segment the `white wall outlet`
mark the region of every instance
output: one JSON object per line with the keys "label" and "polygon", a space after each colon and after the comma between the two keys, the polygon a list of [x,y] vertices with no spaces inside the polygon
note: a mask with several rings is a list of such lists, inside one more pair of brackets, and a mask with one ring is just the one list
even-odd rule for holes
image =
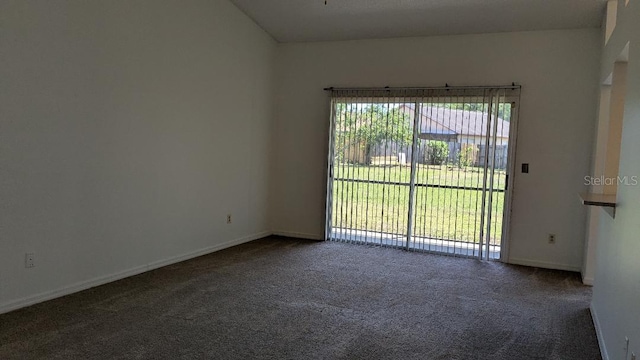
{"label": "white wall outlet", "polygon": [[556,242],[556,235],[554,234],[549,234],[548,237],[548,243],[551,244],[555,244]]}
{"label": "white wall outlet", "polygon": [[35,254],[33,253],[26,253],[25,256],[25,268],[31,268],[35,267]]}
{"label": "white wall outlet", "polygon": [[228,214],[226,219],[226,223],[229,224],[233,223],[232,222],[232,215],[230,214]]}

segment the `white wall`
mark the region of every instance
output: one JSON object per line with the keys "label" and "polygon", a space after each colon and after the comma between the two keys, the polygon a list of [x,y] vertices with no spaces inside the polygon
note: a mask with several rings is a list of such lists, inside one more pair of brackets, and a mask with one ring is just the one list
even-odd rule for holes
{"label": "white wall", "polygon": [[[276,43],[227,0],[188,1],[130,0],[90,1],[5,1],[0,2],[0,232],[0,312],[200,253],[268,234],[269,159],[273,96],[273,74]],[[24,259],[26,252],[35,252],[35,268],[25,270]],[[233,214],[233,224],[226,225],[226,213]]]}
{"label": "white wall", "polygon": [[[580,203],[577,194],[585,190],[584,178],[589,172],[598,90],[598,70],[600,55],[600,33],[598,29],[573,30],[417,38],[293,44],[279,45],[278,55],[275,150],[276,158],[273,180],[278,201],[273,204],[273,230],[278,233],[317,238],[323,237],[329,105],[327,94],[321,89],[330,86],[441,86],[447,83],[451,85],[492,85],[517,83],[523,85],[516,161],[530,163],[530,174],[516,174],[510,246],[510,262],[579,271],[582,265],[586,210]],[[547,233],[557,234],[557,244],[549,245],[547,241]]]}
{"label": "white wall", "polygon": [[[627,360],[633,351],[640,358],[640,186],[617,186],[617,199],[618,205],[614,219],[602,210],[597,210],[597,249],[596,270],[593,293],[592,312],[597,323],[601,344],[605,352],[605,358],[614,359],[625,359],[624,342],[625,337],[629,337],[630,345]],[[629,56],[627,67],[627,90],[624,111],[622,137],[619,167],[619,176],[640,176],[640,162],[637,157],[640,152],[640,65],[640,1],[632,0],[625,6],[624,0],[618,4],[616,26],[603,52],[601,73],[601,83],[613,72],[614,63],[626,45],[630,41]]]}

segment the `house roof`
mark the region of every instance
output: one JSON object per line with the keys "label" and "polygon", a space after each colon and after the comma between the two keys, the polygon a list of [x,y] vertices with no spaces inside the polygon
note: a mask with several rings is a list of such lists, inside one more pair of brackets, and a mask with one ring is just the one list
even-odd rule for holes
{"label": "house roof", "polygon": [[[483,112],[466,110],[450,109],[439,107],[421,107],[420,133],[425,134],[432,134],[455,133],[459,135],[474,136],[485,136],[487,133],[487,120],[488,114]],[[509,138],[509,127],[510,123],[500,118],[497,118],[497,137]],[[402,105],[400,109],[405,108],[413,119],[414,105]]]}

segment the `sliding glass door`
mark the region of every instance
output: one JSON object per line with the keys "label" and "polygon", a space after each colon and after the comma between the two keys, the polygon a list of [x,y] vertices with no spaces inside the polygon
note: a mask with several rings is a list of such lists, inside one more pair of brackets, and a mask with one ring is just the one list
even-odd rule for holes
{"label": "sliding glass door", "polygon": [[326,239],[330,240],[379,245],[489,259],[499,259],[508,228],[509,176],[515,140],[516,108],[520,88],[513,86],[490,88],[396,89],[362,89],[332,90],[332,108],[327,195]]}

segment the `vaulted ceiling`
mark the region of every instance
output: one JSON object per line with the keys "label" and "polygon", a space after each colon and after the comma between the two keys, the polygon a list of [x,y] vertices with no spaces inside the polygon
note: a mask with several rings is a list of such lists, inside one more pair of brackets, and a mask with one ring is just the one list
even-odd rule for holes
{"label": "vaulted ceiling", "polygon": [[480,33],[600,27],[607,0],[327,0],[325,6],[325,0],[230,0],[279,42],[291,42],[341,40]]}

